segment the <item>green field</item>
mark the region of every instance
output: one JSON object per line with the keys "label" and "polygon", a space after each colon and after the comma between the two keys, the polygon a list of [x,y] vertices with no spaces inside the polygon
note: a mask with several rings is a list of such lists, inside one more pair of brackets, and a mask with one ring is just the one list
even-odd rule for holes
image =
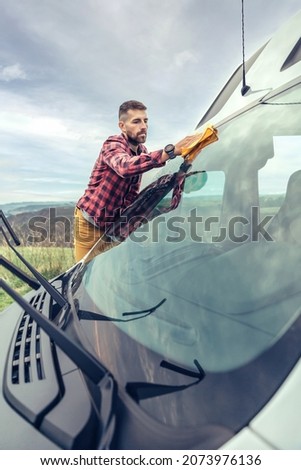
{"label": "green field", "polygon": [[[18,252],[22,254],[24,258],[49,280],[71,267],[75,262],[73,249],[65,247],[18,247]],[[28,285],[21,281],[2,266],[0,268],[0,277],[22,295],[32,289]],[[7,247],[0,247],[0,254],[24,271],[32,276],[31,274],[11,249]],[[2,290],[0,290],[0,312],[13,301],[3,290]]]}

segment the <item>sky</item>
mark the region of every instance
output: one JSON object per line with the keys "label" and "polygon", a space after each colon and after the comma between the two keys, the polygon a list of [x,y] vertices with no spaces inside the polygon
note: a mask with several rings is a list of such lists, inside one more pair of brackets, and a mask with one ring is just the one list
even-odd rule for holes
{"label": "sky", "polygon": [[[110,135],[119,133],[118,122],[118,107],[124,101],[132,98],[144,102],[148,109],[149,127],[147,146],[149,150],[154,150],[179,139],[192,132],[203,115],[233,72],[242,61],[241,18],[241,0],[79,0],[0,0],[0,204],[30,201],[76,201],[82,195],[103,141]],[[245,53],[246,59],[268,40],[278,28],[301,8],[298,0],[244,0],[245,26]]]}

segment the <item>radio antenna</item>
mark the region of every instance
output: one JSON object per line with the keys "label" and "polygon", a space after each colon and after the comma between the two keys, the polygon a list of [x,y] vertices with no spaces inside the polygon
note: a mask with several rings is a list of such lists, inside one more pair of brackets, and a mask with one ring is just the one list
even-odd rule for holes
{"label": "radio antenna", "polygon": [[245,33],[244,20],[244,0],[241,0],[241,21],[242,41],[242,56],[243,60],[242,65],[242,84],[241,93],[243,97],[250,89],[250,88],[246,83],[246,79],[245,60],[245,46],[244,41],[245,43],[244,37]]}

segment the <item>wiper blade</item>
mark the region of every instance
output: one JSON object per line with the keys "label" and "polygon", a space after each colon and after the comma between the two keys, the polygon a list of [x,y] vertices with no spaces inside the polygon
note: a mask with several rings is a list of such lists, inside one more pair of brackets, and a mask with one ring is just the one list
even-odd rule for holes
{"label": "wiper blade", "polygon": [[0,279],[0,285],[6,292],[9,295],[23,308],[26,313],[30,315],[33,319],[44,331],[51,339],[84,373],[87,376],[91,379],[93,383],[98,384],[104,377],[108,375],[108,371],[98,362],[94,356],[73,340],[62,330],[37,310],[21,296],[10,287],[4,280]]}
{"label": "wiper blade", "polygon": [[[7,244],[14,252],[17,256],[29,270],[37,280],[44,288],[49,294],[61,307],[65,306],[68,302],[52,284],[23,257],[15,248],[10,241],[2,227],[0,227],[0,230],[4,237]],[[13,239],[17,245],[20,245],[20,242],[17,237],[4,214],[3,215],[3,211],[0,211],[0,220],[2,220]]]}
{"label": "wiper blade", "polygon": [[163,298],[158,304],[153,307],[143,310],[135,311],[123,312],[122,315],[125,316],[135,315],[144,314],[148,315],[156,311],[166,300],[166,298]]}
{"label": "wiper blade", "polygon": [[[134,315],[134,317],[133,318],[125,319],[117,318],[85,310],[79,310],[78,313],[79,319],[99,321],[122,322],[128,322],[138,320],[144,318],[153,313],[167,300],[164,297],[158,304],[153,307],[147,308],[149,309],[127,312],[123,312],[121,316],[130,316]],[[140,315],[139,317],[135,315]]]}

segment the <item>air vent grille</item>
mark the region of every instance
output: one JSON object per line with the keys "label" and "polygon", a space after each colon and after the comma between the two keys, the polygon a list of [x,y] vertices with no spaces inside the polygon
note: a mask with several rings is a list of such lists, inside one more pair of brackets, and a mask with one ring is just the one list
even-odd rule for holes
{"label": "air vent grille", "polygon": [[[40,343],[41,339],[40,328],[27,313],[24,313],[21,319],[17,332],[15,342],[13,349],[11,376],[12,384],[29,383],[35,380],[43,380],[45,377]],[[42,311],[46,293],[39,294],[32,298],[31,303],[37,310]]]}

